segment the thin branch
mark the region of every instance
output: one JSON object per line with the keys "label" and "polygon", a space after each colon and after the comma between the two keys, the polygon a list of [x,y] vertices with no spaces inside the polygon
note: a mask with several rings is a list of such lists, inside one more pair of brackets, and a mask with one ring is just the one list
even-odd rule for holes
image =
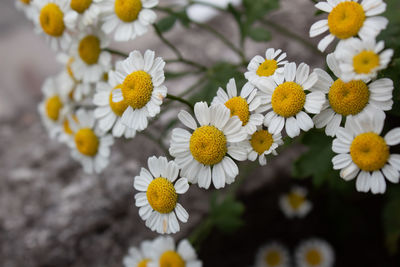
{"label": "thin branch", "polygon": [[126,57],[126,59],[129,55],[125,53],[124,52],[109,48],[107,48],[103,49],[103,50],[108,52],[112,54],[118,55],[122,57]]}
{"label": "thin branch", "polygon": [[186,105],[192,110],[194,109],[194,108],[193,104],[186,100],[180,97],[169,94],[167,94],[166,98],[180,102]]}

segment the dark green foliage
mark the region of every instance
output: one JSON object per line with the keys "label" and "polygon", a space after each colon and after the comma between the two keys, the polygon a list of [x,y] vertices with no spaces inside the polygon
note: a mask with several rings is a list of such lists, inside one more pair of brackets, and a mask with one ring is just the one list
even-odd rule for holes
{"label": "dark green foliage", "polygon": [[166,32],[173,28],[174,25],[177,19],[177,17],[172,15],[164,18],[157,22],[157,26],[161,33],[162,32]]}
{"label": "dark green foliage", "polygon": [[241,217],[244,211],[244,205],[240,202],[234,199],[233,195],[227,195],[223,200],[219,202],[217,198],[216,194],[213,194],[211,201],[211,205],[210,218],[214,225],[222,232],[229,233],[233,232],[243,225],[243,221]]}

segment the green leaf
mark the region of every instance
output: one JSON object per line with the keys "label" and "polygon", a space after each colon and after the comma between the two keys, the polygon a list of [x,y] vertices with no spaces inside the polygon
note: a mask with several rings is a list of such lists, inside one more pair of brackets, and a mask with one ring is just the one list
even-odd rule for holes
{"label": "green leaf", "polygon": [[161,32],[166,32],[170,30],[174,25],[177,19],[177,17],[175,16],[168,16],[162,19],[156,24],[158,28]]}
{"label": "green leaf", "polygon": [[183,10],[175,13],[176,16],[182,24],[184,26],[187,28],[188,28],[190,24],[190,20],[187,14],[186,9]]}
{"label": "green leaf", "polygon": [[244,205],[238,201],[234,199],[233,195],[227,195],[223,200],[219,202],[215,193],[211,200],[211,206],[210,217],[216,227],[221,231],[227,233],[231,233],[233,232],[243,225],[243,221],[241,217],[244,211]]}
{"label": "green leaf", "polygon": [[265,29],[261,27],[253,27],[255,28],[251,28],[248,33],[249,37],[253,39],[254,41],[259,42],[269,41],[271,39],[271,35],[270,32]]}

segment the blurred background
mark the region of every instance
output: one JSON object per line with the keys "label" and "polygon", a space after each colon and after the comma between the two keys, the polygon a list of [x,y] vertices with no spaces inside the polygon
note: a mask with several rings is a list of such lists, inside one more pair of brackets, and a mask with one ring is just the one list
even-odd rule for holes
{"label": "blurred background", "polygon": [[[42,36],[35,35],[31,22],[14,7],[14,0],[0,1],[0,266],[8,267],[53,266],[122,266],[122,259],[132,245],[138,246],[142,240],[158,236],[145,227],[134,204],[133,178],[146,163],[148,156],[165,154],[159,147],[141,135],[130,141],[118,140],[113,147],[110,164],[101,175],[86,175],[79,164],[71,159],[67,147],[49,138],[40,120],[36,107],[41,100],[41,85],[46,77],[57,74],[62,68]],[[237,230],[226,234],[215,228],[209,230],[198,248],[199,256],[204,262],[204,266],[251,266],[259,246],[271,240],[279,240],[292,250],[303,238],[320,237],[332,244],[337,255],[335,266],[400,266],[399,254],[389,253],[382,212],[385,208],[386,196],[376,196],[355,192],[354,183],[343,183],[337,175],[333,188],[329,181],[316,186],[310,174],[298,175],[308,179],[293,179],[293,162],[307,149],[299,143],[294,143],[266,166],[256,168],[256,164],[242,163],[240,168],[249,170],[238,191],[238,198],[243,204],[244,210]],[[289,61],[305,62],[314,67],[325,68],[325,56],[315,50],[318,39],[309,40],[308,33],[311,24],[316,21],[314,3],[309,0],[281,0],[279,8],[266,14],[267,22],[261,25],[271,32],[271,39],[267,42],[246,41],[245,55],[248,60],[257,55],[263,55],[267,47],[279,48],[287,52]],[[164,35],[177,46],[184,56],[208,66],[214,66],[216,61],[239,62],[237,56],[206,31],[196,26],[185,28],[180,22]],[[173,237],[177,240],[189,236],[198,226],[210,211],[209,203],[212,193],[193,187],[180,201],[190,214],[189,222],[180,226],[182,230]],[[287,219],[278,208],[278,197],[297,183],[308,188],[314,208],[305,219]],[[185,90],[201,78],[205,84],[193,91],[194,99],[213,96],[219,85],[224,87],[229,77],[237,75],[224,68],[218,68],[224,74],[214,78],[212,73],[202,77],[194,75],[176,79],[167,79],[166,84],[170,92],[177,94]],[[213,27],[233,42],[239,38],[233,17],[201,6],[192,8],[189,12],[190,17]],[[111,47],[127,52],[138,49],[143,52],[147,49],[155,50],[158,57],[171,58],[175,54],[156,37],[155,33],[151,32],[133,42],[112,44]],[[156,132],[165,127],[165,121],[175,118],[182,106],[174,104],[151,129]],[[392,0],[393,14],[400,14],[397,0]],[[186,66],[166,66],[170,71],[183,71]],[[400,213],[400,204],[389,211]],[[389,124],[400,125],[393,116]],[[160,7],[173,1],[160,1]],[[213,1],[224,7],[224,1]],[[285,33],[278,25],[290,31]],[[162,141],[168,144],[169,136]]]}

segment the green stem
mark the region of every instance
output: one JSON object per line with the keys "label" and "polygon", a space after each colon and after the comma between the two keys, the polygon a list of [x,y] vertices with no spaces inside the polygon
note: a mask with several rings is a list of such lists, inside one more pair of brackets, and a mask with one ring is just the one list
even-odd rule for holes
{"label": "green stem", "polygon": [[186,105],[192,110],[194,109],[194,105],[188,101],[180,97],[169,94],[167,94],[166,98],[180,102]]}
{"label": "green stem", "polygon": [[264,18],[260,20],[263,24],[271,28],[276,30],[278,34],[279,33],[297,41],[317,54],[321,56],[325,56],[326,55],[316,48],[314,44],[313,44],[308,40],[299,35],[296,34],[286,28],[275,22],[266,18]]}
{"label": "green stem", "polygon": [[214,225],[213,221],[209,218],[204,219],[199,226],[197,226],[188,238],[189,242],[198,250],[201,244],[211,231]]}
{"label": "green stem", "polygon": [[126,59],[129,55],[123,52],[110,48],[107,48],[103,49],[103,50],[108,52],[112,54],[118,55],[122,57],[126,57]]}

